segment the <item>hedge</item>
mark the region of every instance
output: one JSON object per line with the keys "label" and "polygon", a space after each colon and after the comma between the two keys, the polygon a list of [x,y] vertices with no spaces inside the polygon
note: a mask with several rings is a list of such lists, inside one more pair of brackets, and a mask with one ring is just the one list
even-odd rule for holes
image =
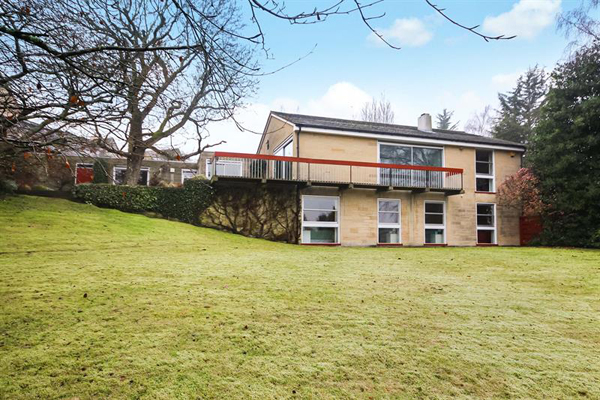
{"label": "hedge", "polygon": [[75,186],[73,190],[74,197],[88,203],[98,206],[112,208],[128,212],[153,212],[161,214],[164,218],[174,218],[181,221],[197,225],[199,221],[200,214],[211,204],[213,190],[206,180],[199,178],[187,179],[182,188],[162,187],[132,186],[104,184],[84,184]]}

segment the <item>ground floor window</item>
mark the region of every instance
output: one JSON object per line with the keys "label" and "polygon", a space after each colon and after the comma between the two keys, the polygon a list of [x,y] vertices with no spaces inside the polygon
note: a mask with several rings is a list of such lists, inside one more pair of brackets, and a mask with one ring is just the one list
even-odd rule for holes
{"label": "ground floor window", "polygon": [[335,196],[302,196],[302,243],[339,243],[339,197]]}
{"label": "ground floor window", "polygon": [[[120,185],[124,184],[125,180],[126,171],[126,167],[122,166],[117,166],[113,168],[113,184]],[[147,186],[149,182],[149,168],[143,167],[140,171],[140,175],[137,184],[140,185]]]}
{"label": "ground floor window", "polygon": [[445,244],[445,202],[429,201],[425,201],[425,244]]}
{"label": "ground floor window", "polygon": [[401,204],[399,199],[378,199],[378,243],[384,244],[401,243]]}
{"label": "ground floor window", "polygon": [[196,176],[197,174],[197,170],[193,169],[182,169],[181,171],[181,175],[182,183],[186,182],[185,181],[185,180],[190,179]]}
{"label": "ground floor window", "polygon": [[477,206],[477,244],[496,244],[496,237],[495,204],[487,204],[479,203]]}

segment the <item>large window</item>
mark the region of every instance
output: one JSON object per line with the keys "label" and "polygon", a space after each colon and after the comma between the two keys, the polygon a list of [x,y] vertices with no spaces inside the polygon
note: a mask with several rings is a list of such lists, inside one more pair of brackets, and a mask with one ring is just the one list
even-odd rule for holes
{"label": "large window", "polygon": [[396,244],[401,243],[401,205],[400,200],[394,199],[378,199],[378,242],[382,244]]}
{"label": "large window", "polygon": [[303,196],[302,223],[302,243],[339,243],[339,235],[338,231],[339,225],[339,197],[329,196]]}
{"label": "large window", "polygon": [[[443,167],[443,148],[424,147],[405,145],[387,144],[379,143],[379,157],[380,163],[391,164],[426,166]],[[387,169],[381,168],[379,175],[379,182],[386,185],[408,187],[435,187],[443,185],[443,173],[436,171],[423,171],[400,169]]]}
{"label": "large window", "polygon": [[411,165],[430,166],[443,167],[443,148],[422,147],[405,145],[387,144],[380,143],[379,148],[380,153],[379,154],[381,163]]}
{"label": "large window", "polygon": [[[216,172],[217,176],[225,176],[242,177],[242,161],[234,160],[221,160],[216,163]],[[212,176],[212,163],[211,159],[206,159],[206,177],[210,179]]]}
{"label": "large window", "polygon": [[425,201],[425,244],[445,244],[445,203],[443,202]]}
{"label": "large window", "polygon": [[[113,168],[113,184],[120,185],[124,184],[125,180],[126,171],[126,167],[122,166],[117,166]],[[149,184],[149,168],[143,166],[140,171],[140,175],[136,184],[146,186]]]}
{"label": "large window", "polygon": [[495,208],[495,204],[477,204],[477,244],[496,244],[496,231]]}
{"label": "large window", "polygon": [[476,150],[476,191],[481,192],[495,192],[494,177],[494,155],[493,151],[483,150]]}

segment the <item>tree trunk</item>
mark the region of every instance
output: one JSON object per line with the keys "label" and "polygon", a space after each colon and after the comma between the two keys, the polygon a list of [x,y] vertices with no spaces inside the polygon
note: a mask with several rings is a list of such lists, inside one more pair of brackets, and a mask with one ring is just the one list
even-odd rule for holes
{"label": "tree trunk", "polygon": [[142,163],[146,149],[144,147],[134,146],[132,150],[130,155],[127,160],[127,167],[125,179],[125,185],[137,185],[139,180]]}
{"label": "tree trunk", "polygon": [[142,145],[142,117],[136,112],[134,112],[131,119],[129,136],[130,140],[129,149],[130,154],[127,160],[127,166],[125,178],[125,185],[137,185],[139,178],[146,147]]}

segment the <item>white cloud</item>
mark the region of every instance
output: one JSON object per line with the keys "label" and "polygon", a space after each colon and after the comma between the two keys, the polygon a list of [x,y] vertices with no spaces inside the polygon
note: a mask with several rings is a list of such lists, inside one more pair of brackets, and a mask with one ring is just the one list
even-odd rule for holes
{"label": "white cloud", "polygon": [[343,118],[352,118],[358,114],[362,108],[364,104],[371,101],[373,98],[364,91],[356,86],[348,82],[339,82],[329,87],[325,94],[320,98],[309,100],[305,107],[300,107],[300,112],[307,114]]}
{"label": "white cloud", "polygon": [[517,35],[518,37],[530,39],[534,37],[546,27],[554,22],[556,14],[560,11],[561,0],[521,0],[512,6],[511,10],[496,16],[490,16],[486,17],[483,23],[483,30],[487,33],[493,35],[507,35],[505,36]]}
{"label": "white cloud", "polygon": [[[432,39],[433,33],[427,30],[424,23],[420,19],[413,17],[414,18],[396,19],[391,27],[386,29],[378,29],[378,33],[382,35],[384,39],[395,45],[402,47],[418,47],[426,44]],[[372,42],[378,44],[382,44],[382,41],[372,32],[367,38]]]}
{"label": "white cloud", "polygon": [[491,79],[492,83],[492,86],[498,90],[503,91],[509,90],[515,86],[517,79],[523,74],[523,70],[511,73],[494,75]]}
{"label": "white cloud", "polygon": [[[352,119],[356,117],[365,103],[372,100],[371,96],[361,89],[348,82],[339,82],[330,86],[322,96],[301,103],[295,99],[286,97],[278,98],[269,104],[255,103],[249,105],[245,108],[238,111],[235,118],[246,131],[241,131],[233,121],[227,121],[212,123],[206,128],[211,135],[204,142],[209,143],[216,143],[225,139],[226,143],[210,149],[214,150],[255,153],[270,110],[277,111]],[[186,140],[183,135],[178,135],[174,145],[188,151],[195,151],[196,141]]]}

